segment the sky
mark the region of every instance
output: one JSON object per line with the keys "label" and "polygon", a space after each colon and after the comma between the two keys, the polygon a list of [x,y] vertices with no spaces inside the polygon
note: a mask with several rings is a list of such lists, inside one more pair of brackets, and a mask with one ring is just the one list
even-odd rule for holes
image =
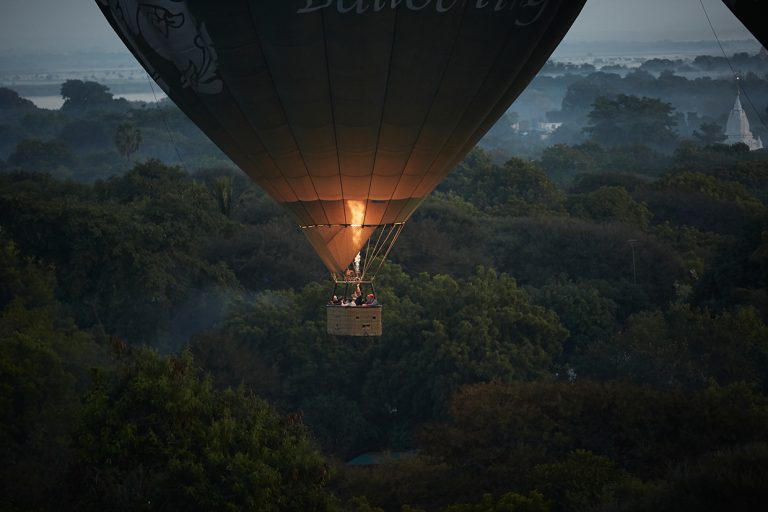
{"label": "sky", "polygon": [[[126,51],[101,14],[94,0],[0,0],[0,51],[16,48],[71,52],[81,50]],[[566,42],[605,41],[654,41],[659,40],[682,41],[712,40],[713,37],[699,0],[588,0],[580,16],[566,37]],[[719,0],[702,0],[711,18],[720,39],[745,39],[752,37]]]}

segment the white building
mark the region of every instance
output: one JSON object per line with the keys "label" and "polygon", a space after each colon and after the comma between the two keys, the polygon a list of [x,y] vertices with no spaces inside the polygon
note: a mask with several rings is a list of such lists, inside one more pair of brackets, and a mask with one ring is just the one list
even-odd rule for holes
{"label": "white building", "polygon": [[737,93],[736,100],[728,118],[725,131],[726,139],[725,143],[730,145],[738,143],[744,143],[752,150],[760,149],[763,147],[762,142],[759,137],[755,138],[750,131],[749,124],[745,111],[743,110],[738,92]]}

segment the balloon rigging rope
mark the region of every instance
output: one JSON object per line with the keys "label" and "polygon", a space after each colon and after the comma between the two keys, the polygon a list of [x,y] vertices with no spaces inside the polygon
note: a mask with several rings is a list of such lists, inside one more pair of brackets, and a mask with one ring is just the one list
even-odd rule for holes
{"label": "balloon rigging rope", "polygon": [[371,245],[371,241],[370,237],[369,237],[367,242],[363,266],[364,271],[363,275],[367,269],[367,265],[366,265],[368,261]]}
{"label": "balloon rigging rope", "polygon": [[[385,252],[381,259],[380,263],[378,267],[374,273],[374,277],[381,269],[398,236],[399,232],[402,228],[402,224],[396,226],[392,225],[384,241],[379,249],[379,252],[370,260],[372,265],[375,257],[377,259],[382,250],[385,250]],[[391,236],[394,234],[394,237]]]}
{"label": "balloon rigging rope", "polygon": [[372,278],[380,271],[387,257],[399,236],[404,226],[404,222],[403,223],[391,224],[382,225],[378,231],[377,238],[372,249],[370,248],[371,242],[369,238],[362,270],[360,278],[364,278],[374,265],[374,263],[381,255],[381,261],[379,262]]}
{"label": "balloon rigging rope", "polygon": [[369,256],[367,253],[366,257],[366,261],[364,265],[364,274],[368,272],[368,271],[372,265],[373,260],[377,257],[386,241],[387,238],[384,238],[384,242],[381,243],[383,236],[386,232],[387,225],[384,225],[379,232],[374,247]]}
{"label": "balloon rigging rope", "polygon": [[153,82],[149,74],[147,72],[146,76],[155,101],[155,105],[157,109],[160,114],[161,119],[171,142],[173,146],[178,159],[182,168],[186,167],[182,158],[178,147],[170,129],[163,111],[160,107],[158,99],[154,89]]}
{"label": "balloon rigging rope", "polygon": [[735,79],[738,89],[743,93],[749,104],[755,113],[758,119],[764,128],[768,129],[768,128],[759,111],[754,105],[746,90],[742,84],[739,76],[728,57],[712,23],[711,19],[703,2],[703,0],[698,0],[701,6],[710,28],[717,43]]}
{"label": "balloon rigging rope", "polygon": [[380,271],[384,264],[388,255],[398,238],[403,229],[405,224],[399,224],[395,229],[390,232],[395,232],[395,236],[392,239],[388,247],[380,262],[379,266],[376,271],[376,275]]}

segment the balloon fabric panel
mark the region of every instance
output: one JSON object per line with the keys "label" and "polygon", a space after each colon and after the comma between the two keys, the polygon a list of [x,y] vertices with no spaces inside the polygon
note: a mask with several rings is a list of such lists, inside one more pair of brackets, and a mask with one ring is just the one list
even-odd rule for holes
{"label": "balloon fabric panel", "polygon": [[405,222],[429,193],[509,106],[545,62],[581,10],[584,0],[233,0],[215,3],[201,0],[95,0],[116,32],[167,94],[237,165],[291,214],[330,271],[338,273],[348,266],[378,226]]}

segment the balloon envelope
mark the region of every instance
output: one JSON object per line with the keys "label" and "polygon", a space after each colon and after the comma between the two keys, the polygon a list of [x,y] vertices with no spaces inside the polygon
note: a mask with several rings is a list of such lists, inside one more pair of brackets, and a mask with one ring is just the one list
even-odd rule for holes
{"label": "balloon envelope", "polygon": [[345,269],[378,226],[405,222],[428,194],[504,112],[542,66],[579,13],[585,0],[235,0],[220,2],[198,0],[96,0],[109,22],[165,92],[242,170],[290,212],[330,271]]}

